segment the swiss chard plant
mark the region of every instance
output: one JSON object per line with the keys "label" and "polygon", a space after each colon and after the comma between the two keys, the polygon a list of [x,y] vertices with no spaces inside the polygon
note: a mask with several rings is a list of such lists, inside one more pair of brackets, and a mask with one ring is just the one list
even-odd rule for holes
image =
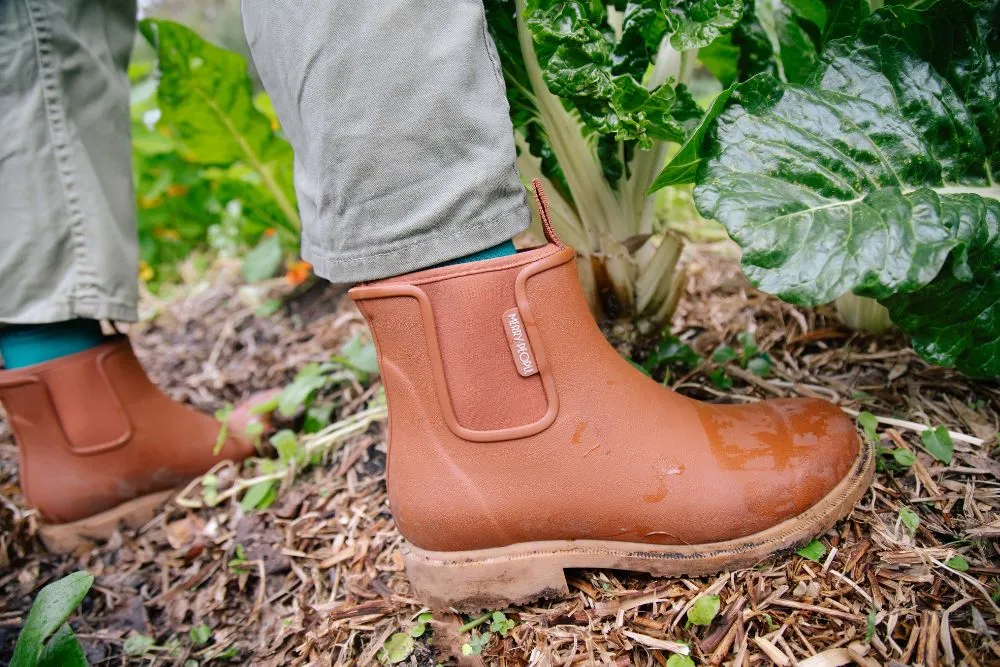
{"label": "swiss chard plant", "polygon": [[[761,12],[745,13],[737,28],[702,55],[711,69],[735,82],[718,97],[697,129],[657,179],[656,186],[695,182],[694,201],[702,214],[720,221],[742,248],[744,273],[760,288],[795,304],[814,305],[853,295],[878,300],[924,359],[977,376],[1000,376],[1000,114],[1000,5],[997,1],[949,0],[869,7],[866,3],[789,2],[786,11],[761,19]],[[757,0],[756,8],[774,5]]]}
{"label": "swiss chard plant", "polygon": [[156,54],[156,70],[141,62],[131,69],[133,154],[143,278],[153,286],[176,279],[176,265],[194,251],[211,248],[226,255],[243,255],[247,280],[273,277],[284,265],[286,256],[297,250],[300,225],[292,179],[292,148],[281,133],[267,96],[255,93],[244,58],[207,42],[190,29],[169,20],[145,19],[139,29]]}
{"label": "swiss chard plant", "polygon": [[500,56],[519,152],[519,165],[526,176],[541,178],[546,188],[557,233],[578,251],[580,276],[592,309],[599,315],[663,323],[672,313],[683,284],[678,270],[681,240],[665,230],[655,217],[655,201],[647,191],[664,162],[670,145],[684,142],[702,114],[683,83],[695,64],[693,49],[707,44],[741,17],[742,1],[672,3],[665,9],[658,0],[619,2],[554,2],[550,0],[486,0],[487,19]]}

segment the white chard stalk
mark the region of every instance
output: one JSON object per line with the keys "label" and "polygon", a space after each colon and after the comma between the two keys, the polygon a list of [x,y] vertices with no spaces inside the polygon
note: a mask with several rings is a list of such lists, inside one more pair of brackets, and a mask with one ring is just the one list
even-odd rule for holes
{"label": "white chard stalk", "polygon": [[874,299],[860,296],[851,293],[847,293],[836,299],[835,304],[839,317],[844,324],[852,330],[869,332],[875,334],[881,334],[892,327],[889,311]]}
{"label": "white chard stalk", "polygon": [[[630,177],[621,181],[617,190],[606,180],[594,146],[584,134],[582,122],[546,86],[538,63],[532,39],[524,18],[525,0],[516,0],[518,38],[531,86],[531,91],[539,116],[572,197],[572,204],[542,174],[540,159],[530,155],[523,137],[518,137],[520,152],[517,165],[526,176],[540,179],[547,192],[555,228],[560,237],[578,252],[578,272],[591,310],[600,318],[625,317],[658,325],[666,323],[673,314],[684,283],[679,262],[683,245],[680,236],[670,233],[654,234],[655,199],[646,193],[665,162],[668,146],[666,142],[655,142],[651,151],[637,150],[630,164]],[[653,88],[671,79],[680,80],[695,60],[669,47],[668,39],[664,39],[659,49],[648,86]]]}

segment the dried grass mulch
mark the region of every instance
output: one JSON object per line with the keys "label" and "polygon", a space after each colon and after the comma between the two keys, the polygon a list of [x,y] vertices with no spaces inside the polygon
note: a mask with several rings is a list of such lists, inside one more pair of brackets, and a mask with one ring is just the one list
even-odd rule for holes
{"label": "dried grass mulch", "polygon": [[[753,401],[776,396],[822,396],[854,411],[865,410],[887,420],[880,429],[883,447],[912,450],[918,461],[905,471],[882,472],[853,515],[819,538],[828,550],[819,563],[789,555],[768,559],[754,568],[703,579],[661,579],[610,570],[571,572],[569,599],[503,610],[517,624],[506,638],[495,638],[480,656],[462,656],[461,645],[471,638],[457,629],[469,619],[438,614],[405,664],[567,665],[572,664],[665,665],[676,642],[688,643],[696,662],[753,665],[1000,664],[1000,609],[997,604],[1000,569],[1000,462],[995,435],[1000,428],[1000,387],[925,364],[896,337],[877,339],[844,331],[828,309],[800,310],[749,289],[732,260],[703,249],[692,252],[688,292],[674,321],[673,330],[706,358],[719,343],[749,330],[775,361],[768,380],[735,370],[733,389],[717,390],[702,369],[675,379],[676,389],[708,401]],[[389,515],[384,484],[384,428],[379,424],[332,451],[323,463],[286,485],[273,508],[245,515],[236,503],[194,511],[172,505],[138,533],[121,534],[102,547],[60,558],[44,553],[34,536],[38,517],[24,509],[17,485],[16,450],[5,430],[0,445],[0,663],[8,659],[21,623],[38,588],[71,571],[86,568],[98,578],[73,623],[92,664],[223,664],[286,665],[371,664],[388,636],[411,628],[422,607],[410,594],[400,558],[401,539]],[[256,317],[257,297],[223,281],[170,306],[133,338],[153,378],[175,397],[210,411],[259,389],[284,384],[305,363],[326,358],[364,324],[352,306],[332,289],[315,289],[277,316]],[[955,441],[955,459],[946,467],[927,454],[913,425],[943,425],[967,437]],[[705,593],[721,596],[721,612],[710,627],[685,627],[686,610]],[[334,397],[339,417],[358,409],[370,389],[347,385]],[[157,644],[143,657],[123,657],[123,642],[133,632],[151,636]],[[921,520],[913,536],[899,520],[900,508],[913,509]],[[188,632],[203,623],[212,629],[209,642],[196,646]],[[971,565],[964,573],[945,565],[957,553]]]}

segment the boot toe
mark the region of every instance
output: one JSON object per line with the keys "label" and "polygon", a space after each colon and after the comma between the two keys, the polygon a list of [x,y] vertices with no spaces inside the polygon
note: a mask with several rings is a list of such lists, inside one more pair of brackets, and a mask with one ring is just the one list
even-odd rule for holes
{"label": "boot toe", "polygon": [[774,448],[774,468],[762,479],[755,497],[751,495],[763,516],[770,514],[772,522],[789,519],[807,510],[818,503],[846,477],[860,454],[859,437],[851,419],[833,403],[819,399],[790,399],[764,402],[760,408],[771,412],[774,426],[771,432],[785,440],[785,445]]}
{"label": "boot toe", "polygon": [[861,452],[858,436],[852,420],[835,405],[820,399],[780,399],[744,406],[704,406],[702,420],[710,446],[727,488],[719,490],[719,497],[729,497],[737,489],[742,489],[744,511],[739,532],[747,534],[768,528],[802,513],[818,503],[848,475]]}

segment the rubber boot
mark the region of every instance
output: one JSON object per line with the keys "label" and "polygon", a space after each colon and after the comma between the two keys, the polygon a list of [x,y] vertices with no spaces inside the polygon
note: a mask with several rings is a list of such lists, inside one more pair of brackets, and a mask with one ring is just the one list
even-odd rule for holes
{"label": "rubber boot", "polygon": [[[151,382],[137,360],[126,337],[117,336],[92,349],[20,369],[0,371],[0,396],[19,449],[21,489],[28,504],[38,510],[44,520],[39,533],[46,546],[53,552],[67,552],[87,541],[107,538],[121,525],[137,527],[147,523],[174,491],[224,459],[241,460],[255,450],[246,438],[230,434],[216,454],[220,422],[168,398]],[[233,432],[245,425],[249,416],[244,413],[231,422]]]}
{"label": "rubber boot", "polygon": [[388,495],[395,522],[406,540],[404,559],[411,584],[424,604],[473,612],[567,594],[565,568],[612,568],[647,572],[659,576],[700,575],[753,565],[769,554],[807,542],[847,514],[872,481],[873,453],[859,438],[851,420],[833,404],[817,399],[785,399],[746,405],[710,405],[676,394],[636,370],[607,343],[591,316],[577,278],[573,250],[562,246],[552,231],[542,197],[538,197],[549,245],[503,258],[431,269],[356,287],[349,292],[367,319],[376,344],[389,410]]}

